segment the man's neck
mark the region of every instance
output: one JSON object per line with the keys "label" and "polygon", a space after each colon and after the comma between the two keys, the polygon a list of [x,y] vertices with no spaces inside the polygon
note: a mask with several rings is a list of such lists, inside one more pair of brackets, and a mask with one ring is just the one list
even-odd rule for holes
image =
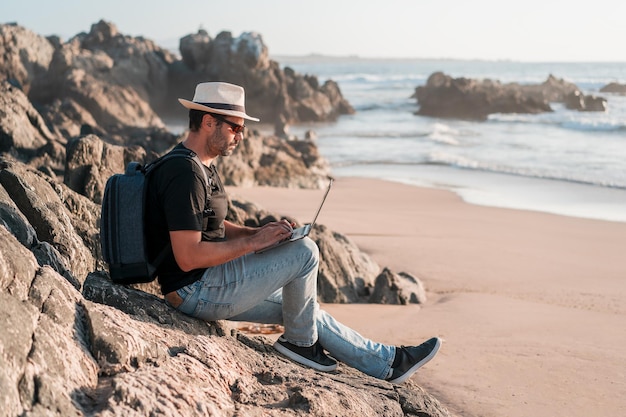
{"label": "man's neck", "polygon": [[208,155],[202,141],[197,137],[190,135],[182,142],[183,146],[192,151],[196,153],[201,162],[208,167],[212,163],[215,158],[215,156]]}

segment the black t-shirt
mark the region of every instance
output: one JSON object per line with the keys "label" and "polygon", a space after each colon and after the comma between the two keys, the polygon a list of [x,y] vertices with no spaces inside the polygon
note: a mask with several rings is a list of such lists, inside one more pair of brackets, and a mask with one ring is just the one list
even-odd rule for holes
{"label": "black t-shirt", "polygon": [[[225,190],[214,166],[200,168],[196,162],[188,158],[179,157],[168,160],[150,174],[147,193],[146,222],[146,232],[148,255],[152,261],[162,250],[170,244],[169,232],[181,230],[202,231],[202,241],[217,241],[225,239],[224,222],[227,213],[228,205]],[[163,295],[192,283],[201,278],[204,269],[198,269],[187,272],[182,271],[178,266],[170,249],[157,270],[158,278]],[[204,169],[209,179],[209,191],[200,169]],[[178,144],[175,148],[184,148],[182,144]]]}

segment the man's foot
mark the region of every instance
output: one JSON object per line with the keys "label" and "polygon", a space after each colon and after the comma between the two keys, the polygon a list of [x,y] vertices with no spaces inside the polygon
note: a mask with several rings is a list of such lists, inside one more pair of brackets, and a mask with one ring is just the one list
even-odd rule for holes
{"label": "man's foot", "polygon": [[392,367],[392,374],[386,381],[398,384],[405,381],[415,372],[434,357],[441,345],[441,340],[436,337],[430,339],[418,346],[404,346],[396,347],[396,353]]}
{"label": "man's foot", "polygon": [[321,345],[318,340],[312,347],[300,347],[287,342],[281,335],[274,345],[275,349],[292,360],[309,367],[326,372],[335,370],[337,367],[337,362],[325,354]]}

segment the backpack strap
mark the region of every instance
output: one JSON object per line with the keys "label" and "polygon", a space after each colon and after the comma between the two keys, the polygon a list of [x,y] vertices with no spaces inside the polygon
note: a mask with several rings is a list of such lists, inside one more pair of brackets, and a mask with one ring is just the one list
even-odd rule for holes
{"label": "backpack strap", "polygon": [[185,157],[189,158],[195,162],[200,169],[203,175],[207,189],[210,193],[211,188],[209,179],[204,168],[204,165],[199,158],[196,153],[190,150],[186,149],[182,149],[174,149],[152,162],[143,167],[143,171],[146,175],[153,170],[159,166],[164,162],[175,157]]}

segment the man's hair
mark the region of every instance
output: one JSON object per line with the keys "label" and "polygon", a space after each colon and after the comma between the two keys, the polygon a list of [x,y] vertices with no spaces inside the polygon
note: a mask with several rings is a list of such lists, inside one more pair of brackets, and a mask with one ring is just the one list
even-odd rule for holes
{"label": "man's hair", "polygon": [[[211,114],[210,112],[194,109],[189,109],[189,129],[192,131],[197,131],[200,127],[202,122],[203,116],[207,114]],[[222,124],[221,120],[215,119],[216,126]]]}
{"label": "man's hair", "polygon": [[189,109],[189,129],[192,131],[197,131],[201,125],[203,117],[203,116],[208,113],[200,110],[193,109]]}

